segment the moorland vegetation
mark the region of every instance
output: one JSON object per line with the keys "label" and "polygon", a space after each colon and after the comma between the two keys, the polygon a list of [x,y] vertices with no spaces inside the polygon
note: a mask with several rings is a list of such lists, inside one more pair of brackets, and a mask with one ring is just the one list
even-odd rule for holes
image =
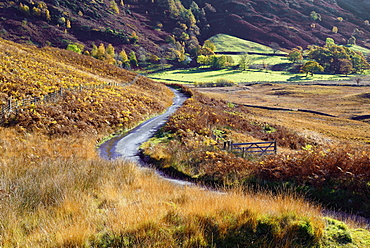
{"label": "moorland vegetation", "polygon": [[[252,244],[256,247],[334,247],[344,244],[349,246],[366,247],[367,230],[322,216],[321,208],[292,193],[283,192],[277,193],[246,191],[242,188],[224,189],[226,194],[190,186],[182,187],[163,180],[150,170],[141,169],[123,161],[105,161],[99,158],[95,146],[97,142],[109,133],[120,130],[124,132],[150,116],[162,112],[170,104],[173,94],[165,86],[140,76],[134,83],[135,74],[92,58],[73,52],[51,48],[38,49],[33,46],[25,46],[1,40],[0,59],[5,66],[1,69],[2,104],[10,97],[19,101],[29,97],[38,98],[39,102],[20,106],[16,111],[3,115],[0,130],[0,174],[1,178],[0,191],[0,244],[5,247],[146,247],[150,246],[171,247],[225,247]],[[234,165],[243,161],[230,154],[220,153],[208,148],[215,145],[210,132],[219,137],[229,134],[220,128],[216,130],[211,125],[218,122],[238,129],[246,127],[257,137],[266,136],[286,137],[285,146],[297,148],[305,144],[305,140],[294,133],[281,127],[277,127],[278,132],[267,134],[265,125],[254,123],[244,125],[233,121],[234,116],[245,115],[236,109],[222,107],[218,101],[187,91],[194,95],[184,107],[191,111],[184,115],[183,109],[169,121],[175,126],[166,125],[165,130],[170,137],[175,130],[188,145],[206,150],[201,155],[209,167],[211,159],[224,156],[226,174],[220,174],[219,181],[228,178],[227,186],[234,186],[239,175],[232,175],[229,171],[237,172]],[[63,88],[64,94],[54,101],[44,101],[44,96]],[[196,119],[203,107],[207,110],[212,107],[205,124]],[[154,147],[158,151],[156,156],[168,159],[169,154]],[[214,160],[217,168],[222,168],[221,164]],[[188,124],[193,120],[195,131]],[[204,179],[204,175],[197,176]]]}

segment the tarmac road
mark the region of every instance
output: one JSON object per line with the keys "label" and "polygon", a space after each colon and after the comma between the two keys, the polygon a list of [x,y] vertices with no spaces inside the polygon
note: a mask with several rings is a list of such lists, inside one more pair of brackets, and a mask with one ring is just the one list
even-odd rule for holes
{"label": "tarmac road", "polygon": [[100,156],[108,160],[120,158],[143,165],[144,163],[140,158],[138,153],[140,145],[152,137],[159,128],[163,126],[169,117],[171,115],[181,106],[188,97],[182,93],[176,90],[171,88],[175,95],[172,106],[169,107],[166,112],[160,115],[148,120],[135,128],[127,134],[117,136],[105,142],[100,146],[99,150]]}

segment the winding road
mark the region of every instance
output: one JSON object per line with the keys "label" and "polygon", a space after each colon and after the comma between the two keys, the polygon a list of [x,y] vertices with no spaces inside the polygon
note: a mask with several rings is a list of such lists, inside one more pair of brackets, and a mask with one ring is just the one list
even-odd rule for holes
{"label": "winding road", "polygon": [[153,136],[158,129],[163,126],[169,117],[171,115],[181,106],[188,97],[182,93],[177,90],[169,88],[174,92],[175,96],[173,100],[173,104],[167,109],[165,113],[150,119],[143,123],[138,126],[128,133],[123,135],[119,135],[105,142],[100,146],[99,151],[101,157],[108,160],[121,158],[128,161],[137,163],[144,166],[144,162],[140,158],[138,153],[140,145],[146,141]]}

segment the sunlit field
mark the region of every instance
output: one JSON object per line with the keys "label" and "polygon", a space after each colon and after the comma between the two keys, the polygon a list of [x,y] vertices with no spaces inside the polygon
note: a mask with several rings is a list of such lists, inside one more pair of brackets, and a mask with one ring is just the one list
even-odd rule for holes
{"label": "sunlit field", "polygon": [[217,70],[205,69],[201,69],[179,70],[174,70],[151,74],[148,77],[158,81],[164,81],[167,83],[184,83],[207,82],[213,82],[221,78],[225,78],[233,81],[238,83],[249,82],[267,82],[286,81],[303,82],[317,80],[336,80],[340,81],[345,80],[351,80],[351,76],[346,77],[342,75],[335,75],[315,74],[312,78],[311,76],[307,77],[303,74],[295,74],[289,73],[282,71],[269,71],[261,70],[249,69],[245,71],[238,70],[224,69]]}

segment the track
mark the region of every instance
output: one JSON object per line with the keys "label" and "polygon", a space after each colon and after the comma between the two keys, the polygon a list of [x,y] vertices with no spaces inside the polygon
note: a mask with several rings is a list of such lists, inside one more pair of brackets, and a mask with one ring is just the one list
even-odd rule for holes
{"label": "track", "polygon": [[[117,159],[123,159],[132,162],[136,163],[142,166],[145,166],[145,162],[140,159],[139,152],[139,147],[156,133],[159,128],[163,126],[169,117],[171,115],[181,106],[188,97],[182,93],[176,90],[171,89],[175,94],[172,106],[168,108],[166,112],[160,115],[148,120],[137,127],[128,133],[123,135],[119,135],[105,142],[100,146],[99,151],[101,157],[108,160]],[[190,183],[184,181],[173,179],[166,177],[166,179],[182,185]]]}

